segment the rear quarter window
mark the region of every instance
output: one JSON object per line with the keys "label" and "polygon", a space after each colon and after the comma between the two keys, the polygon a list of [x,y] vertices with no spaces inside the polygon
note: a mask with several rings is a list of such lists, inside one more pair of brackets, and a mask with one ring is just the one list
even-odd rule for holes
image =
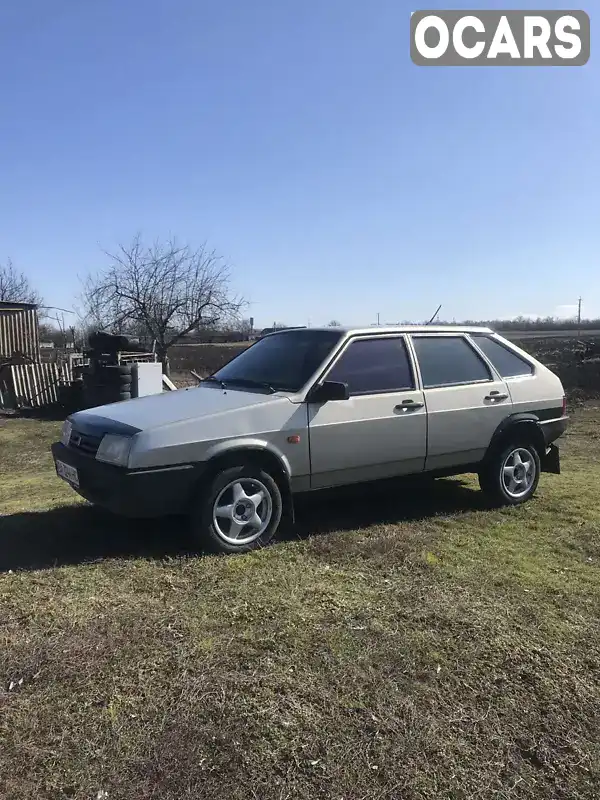
{"label": "rear quarter window", "polygon": [[502,378],[519,377],[533,374],[534,370],[533,365],[515,353],[510,350],[501,343],[489,336],[483,335],[474,335],[472,338],[476,344],[483,352],[492,364]]}

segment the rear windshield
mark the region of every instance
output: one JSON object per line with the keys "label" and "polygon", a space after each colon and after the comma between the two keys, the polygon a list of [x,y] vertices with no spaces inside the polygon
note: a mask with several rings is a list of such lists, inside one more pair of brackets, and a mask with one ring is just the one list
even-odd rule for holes
{"label": "rear windshield", "polygon": [[339,331],[307,330],[273,333],[258,341],[240,354],[214,374],[214,378],[234,384],[236,380],[248,382],[268,384],[275,390],[295,392],[300,390],[332,351],[343,335]]}

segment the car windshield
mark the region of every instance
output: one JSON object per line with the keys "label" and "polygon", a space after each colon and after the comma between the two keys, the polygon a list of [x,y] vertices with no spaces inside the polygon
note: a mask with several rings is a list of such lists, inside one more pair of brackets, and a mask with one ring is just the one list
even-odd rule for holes
{"label": "car windshield", "polygon": [[237,385],[241,388],[264,388],[268,390],[296,392],[302,388],[331,351],[342,335],[339,331],[307,330],[274,333],[261,339],[240,354],[211,376],[212,381],[220,381],[227,385]]}

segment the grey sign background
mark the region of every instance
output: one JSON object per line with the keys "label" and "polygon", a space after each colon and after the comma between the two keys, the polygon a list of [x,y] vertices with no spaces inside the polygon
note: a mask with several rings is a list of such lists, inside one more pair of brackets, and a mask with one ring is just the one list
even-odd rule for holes
{"label": "grey sign background", "polygon": [[[430,10],[416,11],[411,15],[410,28],[410,55],[414,63],[421,66],[582,66],[588,61],[590,53],[590,20],[586,11],[576,10],[474,10]],[[420,20],[430,15],[438,17],[446,23],[450,36],[449,46],[443,56],[433,59],[426,58],[420,54],[415,43],[415,29]],[[525,16],[541,16],[548,20],[552,31],[548,44],[553,57],[545,60],[536,49],[534,58],[524,58],[524,20]],[[569,32],[577,35],[581,41],[581,51],[576,58],[564,59],[555,54],[554,45],[571,46],[556,38],[554,31],[556,21],[565,15],[569,15],[577,19],[580,25],[579,31],[569,30]],[[485,25],[485,33],[479,33],[471,28],[465,29],[462,39],[466,47],[471,47],[480,41],[485,41],[486,45],[482,54],[475,58],[465,58],[457,53],[453,46],[452,32],[456,23],[466,16],[475,16]],[[521,55],[518,60],[505,53],[489,60],[486,56],[499,22],[502,16],[506,16]],[[439,43],[439,32],[431,28],[425,35],[425,43],[432,48]]]}

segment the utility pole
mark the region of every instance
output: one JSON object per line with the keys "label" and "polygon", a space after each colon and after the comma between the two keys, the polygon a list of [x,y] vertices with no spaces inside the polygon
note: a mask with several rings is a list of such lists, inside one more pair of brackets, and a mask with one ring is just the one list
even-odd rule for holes
{"label": "utility pole", "polygon": [[377,326],[381,325],[380,324],[380,314],[378,311],[377,316]]}
{"label": "utility pole", "polygon": [[578,339],[582,338],[581,337],[581,311],[582,299],[583,298],[579,297],[578,304]]}

